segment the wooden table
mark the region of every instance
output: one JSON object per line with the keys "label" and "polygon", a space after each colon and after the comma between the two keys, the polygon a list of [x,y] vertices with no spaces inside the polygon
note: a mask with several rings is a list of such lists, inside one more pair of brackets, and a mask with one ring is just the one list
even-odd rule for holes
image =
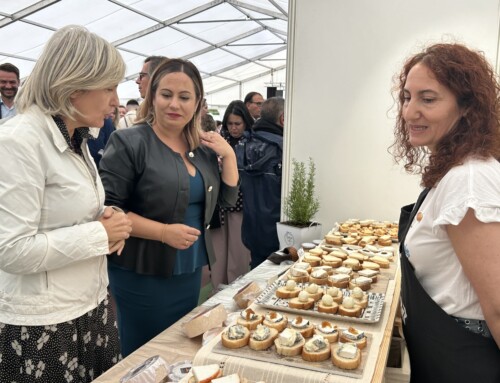
{"label": "wooden table", "polygon": [[[230,300],[239,288],[250,281],[255,281],[264,287],[270,275],[278,275],[285,267],[273,265],[267,260],[265,266],[253,270],[236,283],[221,291],[202,305],[196,308],[180,320],[116,365],[98,378],[93,382],[100,383],[109,382],[117,383],[130,369],[135,367],[151,356],[160,355],[168,365],[187,360],[192,362],[203,341],[201,336],[191,339],[187,338],[182,332],[181,324],[194,316],[205,308],[216,303],[222,299],[227,311],[237,311],[237,307]],[[394,299],[390,305],[388,317],[384,327],[383,339],[379,349],[375,370],[373,376],[360,379],[359,382],[384,383],[384,373],[391,341],[394,322],[398,308],[398,303],[400,291],[400,272],[398,267],[395,279]]]}

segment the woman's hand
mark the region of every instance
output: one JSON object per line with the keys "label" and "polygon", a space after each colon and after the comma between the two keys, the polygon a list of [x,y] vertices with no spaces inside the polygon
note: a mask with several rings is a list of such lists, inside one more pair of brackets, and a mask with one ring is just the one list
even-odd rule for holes
{"label": "woman's hand", "polygon": [[221,156],[223,158],[230,156],[235,156],[234,150],[224,138],[219,134],[215,132],[211,131],[212,132],[200,132],[201,143],[205,146],[215,151],[217,155]]}
{"label": "woman's hand", "polygon": [[114,243],[109,243],[109,254],[116,252],[117,252],[117,255],[120,256],[125,246],[125,240],[121,240]]}
{"label": "woman's hand", "polygon": [[104,227],[108,236],[108,241],[110,244],[110,248],[115,246],[116,242],[122,241],[129,238],[130,234],[132,230],[132,223],[125,213],[116,211],[111,208],[112,207],[107,207],[102,216],[98,220]]}
{"label": "woman's hand", "polygon": [[169,224],[164,226],[162,236],[163,242],[174,248],[182,250],[189,248],[198,238],[202,234],[198,229],[182,224]]}

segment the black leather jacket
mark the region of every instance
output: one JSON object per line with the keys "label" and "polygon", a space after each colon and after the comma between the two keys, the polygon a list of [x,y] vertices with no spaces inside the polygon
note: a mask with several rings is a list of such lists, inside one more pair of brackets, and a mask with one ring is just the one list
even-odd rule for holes
{"label": "black leather jacket", "polygon": [[[141,216],[163,223],[182,223],[189,203],[189,175],[181,156],[173,151],[160,140],[149,125],[144,124],[125,129],[117,130],[111,135],[100,163],[100,174],[106,193],[106,205],[118,206],[127,212],[131,211]],[[235,206],[239,187],[230,187],[221,181],[215,152],[205,147],[201,146],[186,155],[200,173],[205,184],[205,210],[204,214],[205,242],[210,264],[216,261],[212,247],[209,223],[217,202],[222,206]],[[159,241],[130,237],[120,257],[115,254],[110,255],[110,261],[141,274],[164,276],[172,275],[177,250]]]}

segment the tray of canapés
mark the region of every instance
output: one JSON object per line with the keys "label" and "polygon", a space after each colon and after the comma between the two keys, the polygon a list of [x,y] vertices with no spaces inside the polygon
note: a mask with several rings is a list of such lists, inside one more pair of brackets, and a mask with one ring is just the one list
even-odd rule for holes
{"label": "tray of canap\u00e9s", "polygon": [[365,362],[371,343],[371,335],[351,326],[339,326],[330,321],[321,320],[315,321],[309,321],[301,316],[297,316],[288,318],[285,314],[271,310],[264,315],[257,314],[250,308],[242,311],[237,323],[228,327],[222,332],[220,341],[213,347],[212,352],[277,364],[358,378],[362,377]]}
{"label": "tray of canap\u00e9s", "polygon": [[341,248],[331,245],[321,245],[305,249],[299,261],[293,264],[284,276],[266,288],[256,300],[255,303],[264,307],[286,311],[313,315],[329,318],[335,317],[340,319],[371,323],[379,321],[381,314],[388,282],[393,275],[395,269],[394,262],[394,250],[393,246],[381,247],[373,245],[367,245],[363,248],[356,245],[345,245]]}
{"label": "tray of canap\u00e9s", "polygon": [[257,305],[267,308],[299,314],[316,316],[328,319],[334,319],[366,323],[374,323],[380,320],[385,297],[385,293],[367,293],[357,286],[352,289],[343,289],[333,286],[325,286],[312,283],[297,283],[292,280],[280,279],[267,287],[255,301]]}
{"label": "tray of canap\u00e9s", "polygon": [[398,242],[398,223],[386,221],[364,220],[351,219],[338,224],[325,236],[326,243],[333,245],[340,246],[345,244],[350,245],[357,245],[364,246],[368,244],[372,245],[377,244],[380,246],[389,246],[394,242]]}

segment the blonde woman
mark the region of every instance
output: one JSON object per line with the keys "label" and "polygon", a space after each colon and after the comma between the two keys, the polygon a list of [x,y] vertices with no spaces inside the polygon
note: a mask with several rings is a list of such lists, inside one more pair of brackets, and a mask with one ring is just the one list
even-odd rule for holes
{"label": "blonde woman", "polygon": [[103,206],[104,192],[94,163],[87,148],[88,126],[103,126],[104,118],[119,104],[116,89],[125,72],[124,62],[115,48],[103,39],[79,26],[67,26],[56,32],[49,41],[17,98],[18,114],[0,128],[0,150],[2,154],[0,192],[0,381],[5,382],[60,382],[64,381],[90,382],[120,359],[119,341],[113,310],[108,300],[107,289],[106,254],[114,251],[121,252],[131,230],[131,222],[124,213]]}

